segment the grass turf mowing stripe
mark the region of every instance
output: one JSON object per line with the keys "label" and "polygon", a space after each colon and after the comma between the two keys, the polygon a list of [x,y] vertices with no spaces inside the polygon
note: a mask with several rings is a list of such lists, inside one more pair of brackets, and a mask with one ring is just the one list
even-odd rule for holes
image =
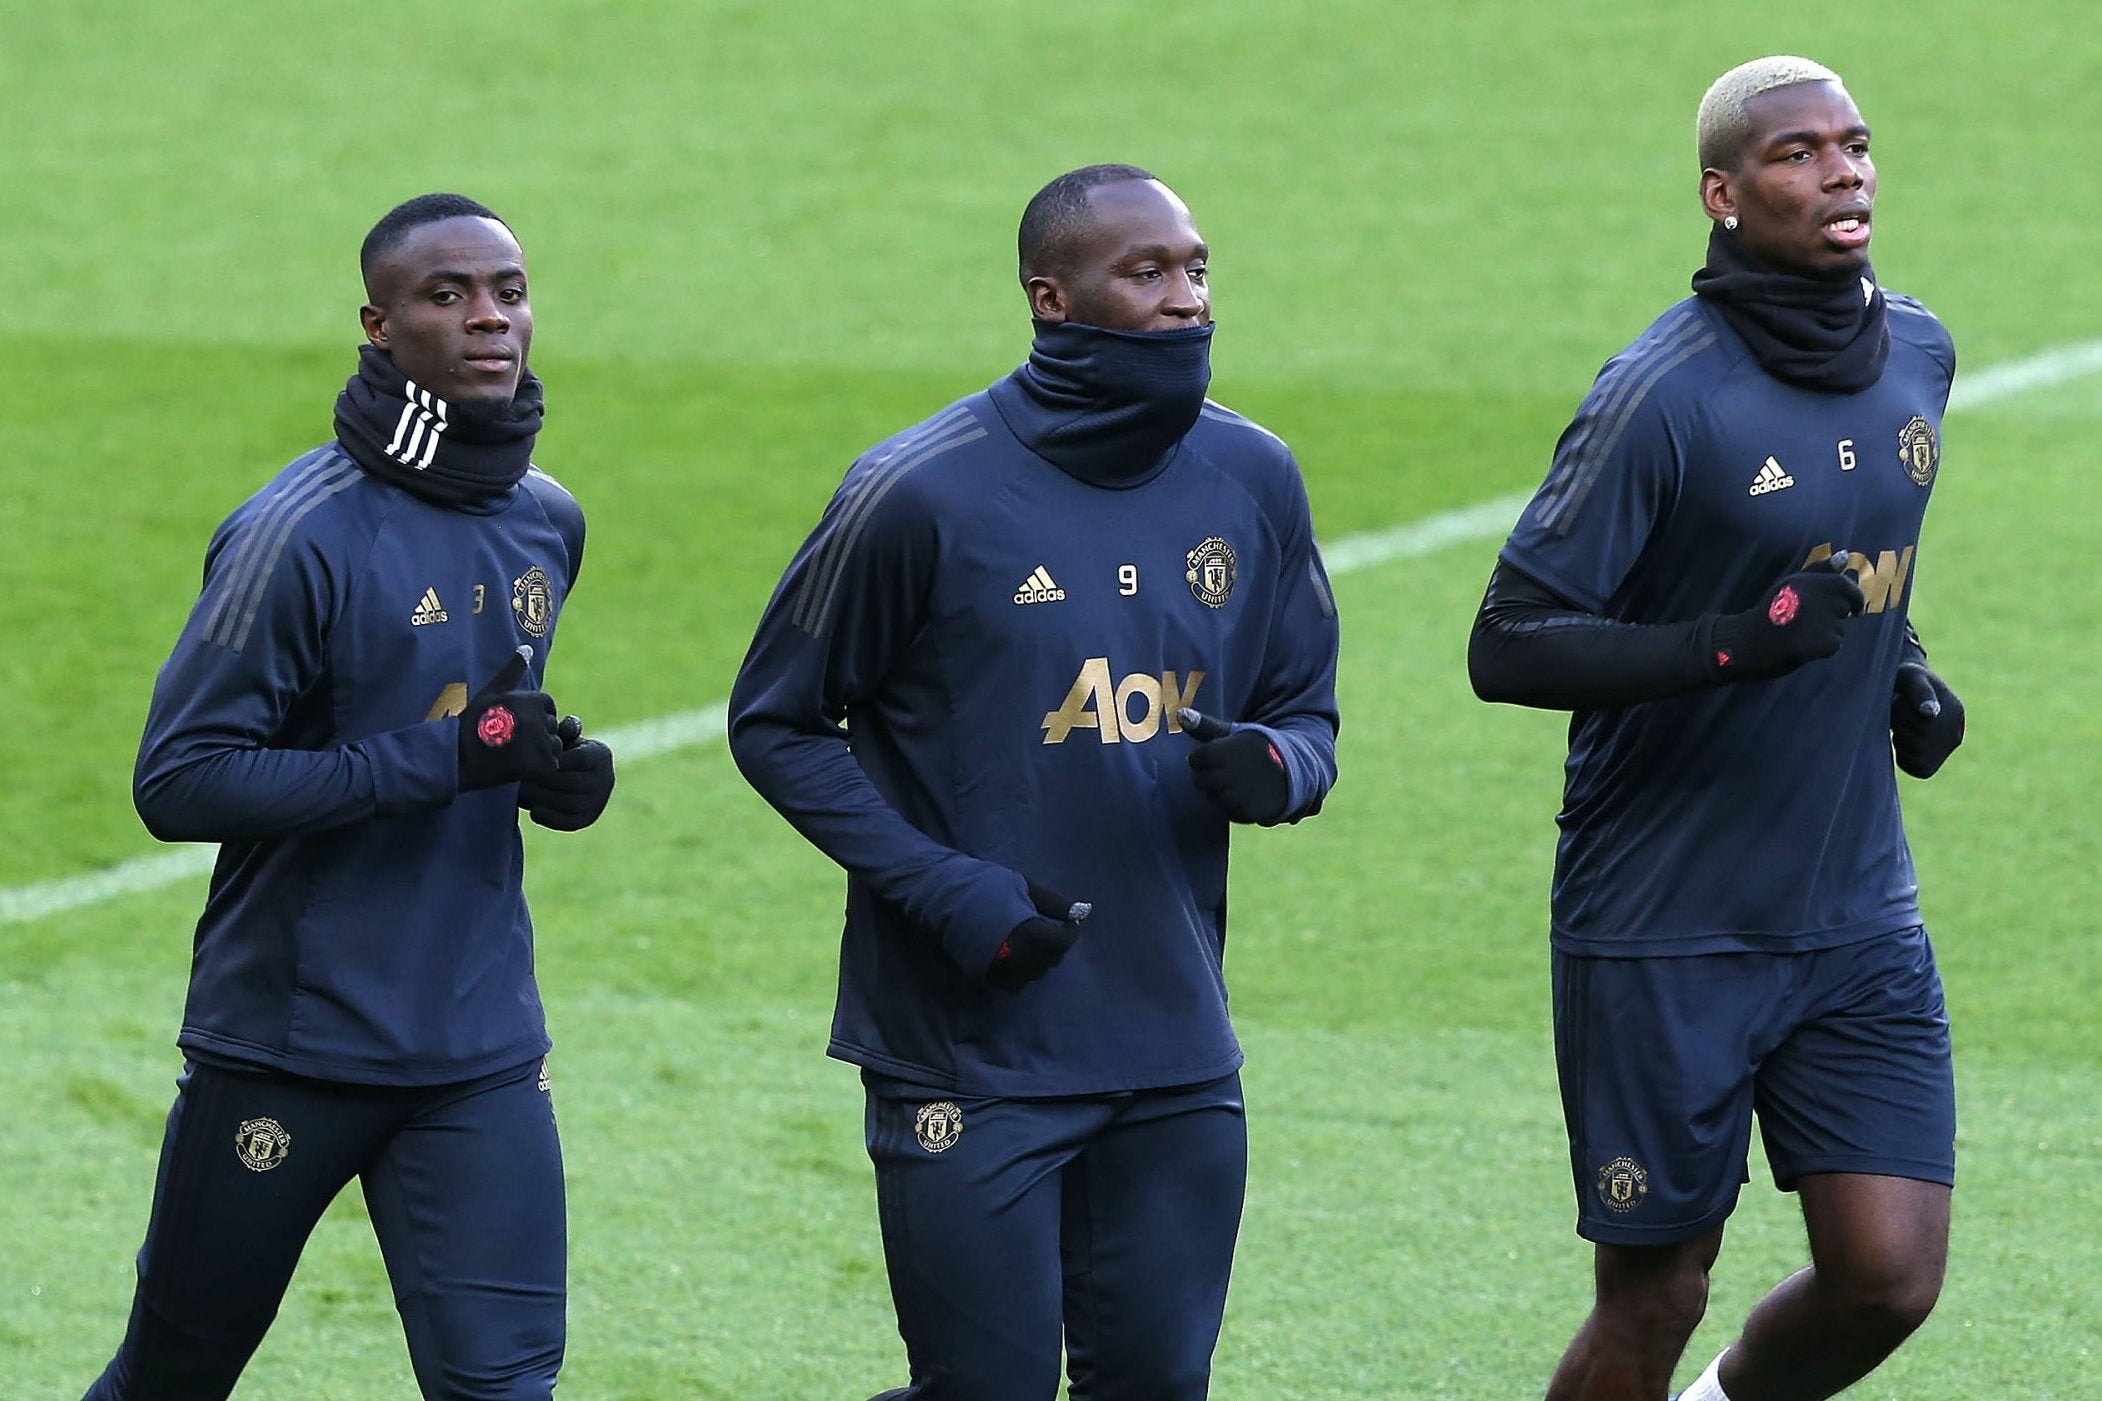
{"label": "grass turf mowing stripe", "polygon": [[[105,869],[0,890],[0,925],[28,922],[127,895],[155,890],[212,869],[217,846],[197,845],[130,859]],[[1346,536],[1322,550],[1330,574],[1349,573],[1393,560],[1423,556],[1460,542],[1491,538],[1506,533],[1531,493],[1511,494],[1387,529]],[[2102,373],[2102,339],[2066,345],[1958,378],[1950,398],[1949,411],[1981,407],[2009,397]],[[717,703],[605,731],[599,735],[624,761],[631,762],[717,741],[726,734],[726,702]]]}

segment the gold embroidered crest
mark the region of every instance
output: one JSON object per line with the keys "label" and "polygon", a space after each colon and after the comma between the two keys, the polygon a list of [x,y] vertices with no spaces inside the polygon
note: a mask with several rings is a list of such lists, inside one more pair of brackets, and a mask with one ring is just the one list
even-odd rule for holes
{"label": "gold embroidered crest", "polygon": [[1914,415],[1899,432],[1900,457],[1910,478],[1919,486],[1926,487],[1931,483],[1937,470],[1939,450],[1938,437],[1932,424],[1924,416]]}
{"label": "gold embroidered crest", "polygon": [[915,1136],[920,1146],[929,1153],[940,1153],[953,1146],[960,1137],[964,1126],[962,1113],[958,1105],[950,1101],[934,1101],[921,1106],[916,1115]]}
{"label": "gold embroidered crest", "polygon": [[1228,602],[1237,577],[1237,557],[1235,551],[1223,538],[1214,536],[1206,539],[1186,555],[1186,579],[1196,599],[1213,608],[1222,608]]}
{"label": "gold embroidered crest", "polygon": [[1602,1201],[1607,1208],[1617,1214],[1626,1214],[1640,1205],[1647,1192],[1647,1174],[1645,1169],[1632,1158],[1623,1156],[1615,1159],[1603,1166],[1599,1173],[1597,1188]]}
{"label": "gold embroidered crest", "polygon": [[255,1172],[264,1172],[279,1166],[289,1153],[290,1135],[274,1118],[260,1117],[241,1122],[235,1137],[235,1147],[242,1165]]}
{"label": "gold embroidered crest", "polygon": [[533,637],[544,637],[550,629],[553,619],[553,603],[550,582],[543,569],[535,565],[514,581],[512,607],[520,628]]}

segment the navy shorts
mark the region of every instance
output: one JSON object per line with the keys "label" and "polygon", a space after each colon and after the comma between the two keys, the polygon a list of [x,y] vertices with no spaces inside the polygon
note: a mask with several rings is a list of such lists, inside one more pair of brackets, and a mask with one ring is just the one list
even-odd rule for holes
{"label": "navy shorts", "polygon": [[1727,1219],[1749,1174],[1750,1137],[1755,1112],[1777,1187],[1791,1191],[1802,1176],[1823,1173],[1886,1175],[1953,1185],[1955,1112],[1949,1029],[1941,984],[1926,931],[1916,927],[1832,949],[1787,954],[1743,953],[1625,959],[1554,954],[1553,987],[1556,1053],[1582,1237],[1607,1244],[1667,1244],[1697,1236]]}
{"label": "navy shorts", "polygon": [[1238,1075],[1201,1085],[1061,1099],[973,1098],[866,1072],[868,1150],[875,1167],[883,1244],[912,1385],[885,1395],[910,1401],[1053,1401],[1058,1391],[1062,1343],[1074,1401],[1203,1401],[1223,1312],[1247,1176],[1245,1118]]}

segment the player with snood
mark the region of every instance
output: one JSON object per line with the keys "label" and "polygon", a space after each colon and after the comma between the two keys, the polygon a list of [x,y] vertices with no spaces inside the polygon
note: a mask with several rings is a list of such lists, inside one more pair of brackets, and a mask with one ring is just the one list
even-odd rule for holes
{"label": "player with snood", "polygon": [[219,843],[178,1042],[187,1058],[168,1123],[127,1336],[88,1401],[210,1401],[227,1396],[271,1322],[311,1228],[344,1185],[360,1179],[424,1397],[546,1401],[563,1357],[566,1249],[562,1170],[544,1058],[549,1044],[535,979],[517,813],[561,831],[590,825],[614,787],[611,752],[557,713],[539,681],[584,548],[584,517],[571,495],[530,464],[544,396],[526,361],[533,331],[523,256],[509,228],[484,206],[457,195],[426,195],[397,207],[373,227],[362,248],[365,346],[335,409],[335,439],[299,458],[222,523],[207,548],[202,592],[156,684],[135,774],[136,808],[159,839]]}
{"label": "player with snood", "polygon": [[1316,812],[1334,779],[1336,619],[1296,461],[1278,438],[1206,399],[1212,326],[1205,246],[1183,202],[1143,169],[1105,164],[1063,174],[1030,200],[1019,229],[1020,274],[1036,327],[1028,362],[856,461],[768,605],[730,700],[730,745],[749,782],[849,876],[832,1055],[862,1066],[882,1237],[912,1384],[885,1396],[926,1401],[1048,1401],[1058,1390],[1062,1342],[1075,1399],[1182,1401],[1206,1396],[1246,1183],[1246,1126],[1223,976],[1229,823],[1289,823]]}
{"label": "player with snood", "polygon": [[1911,582],[1955,363],[1949,334],[1917,301],[1883,290],[1867,260],[1876,183],[1867,127],[1837,75],[1804,59],[1771,56],[1726,72],[1706,93],[1697,117],[1701,199],[1713,229],[1693,291],[1606,365],[1558,446],[1548,478],[1505,544],[1473,632],[1469,671],[1482,698],[1573,711],[1552,901],[1555,1039],[1582,1236],[1595,1243],[1595,1306],[1552,1378],[1550,1401],[1658,1401],[1707,1301],[1708,1277],[1747,1168],[1755,1112],[1777,1185],[1798,1194],[1814,1263],[1767,1294],[1734,1342],[1683,1395],[1692,1401],[1812,1401],[1840,1391],[1873,1368],[1928,1316],[1944,1275],[1954,1163],[1954,1100],[1947,1016],[1900,818],[1895,768],[1928,778],[1963,738],[1963,707],[1932,670],[1907,618]]}

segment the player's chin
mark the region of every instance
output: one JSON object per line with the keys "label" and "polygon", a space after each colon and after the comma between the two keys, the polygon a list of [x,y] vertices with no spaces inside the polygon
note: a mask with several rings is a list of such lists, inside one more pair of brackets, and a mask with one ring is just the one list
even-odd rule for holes
{"label": "player's chin", "polygon": [[1869,264],[1869,242],[1864,241],[1857,245],[1845,247],[1820,237],[1815,251],[1805,261],[1810,265],[1833,276],[1865,270]]}
{"label": "player's chin", "polygon": [[507,381],[489,382],[462,386],[456,389],[450,401],[454,404],[481,407],[498,407],[507,405],[515,398],[517,390],[517,379]]}

